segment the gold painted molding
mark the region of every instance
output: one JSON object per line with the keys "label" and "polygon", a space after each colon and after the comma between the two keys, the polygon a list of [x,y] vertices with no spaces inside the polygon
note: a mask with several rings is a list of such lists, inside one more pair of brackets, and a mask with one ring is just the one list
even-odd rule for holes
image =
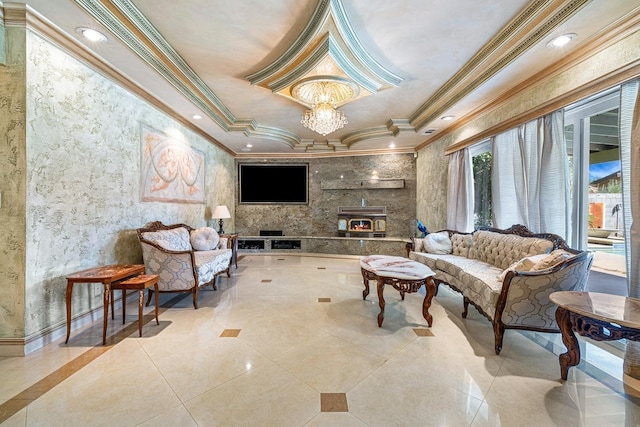
{"label": "gold painted molding", "polygon": [[[560,74],[569,70],[589,58],[601,52],[634,33],[640,31],[640,13],[635,11],[615,22],[592,37],[579,48],[566,57],[562,62],[553,64],[527,80],[503,93],[460,120],[454,125],[446,129],[435,137],[418,146],[415,150],[420,150],[445,136],[450,134],[497,109],[509,101],[515,99],[526,91],[531,89]],[[602,76],[574,90],[509,120],[499,124],[449,146],[445,151],[447,155],[522,123],[548,113],[623,82],[640,76],[640,58],[624,67]]]}
{"label": "gold painted molding", "polygon": [[414,113],[410,119],[411,124],[419,131],[444,114],[452,106],[513,62],[553,30],[572,16],[591,0],[538,0],[532,2],[469,60],[454,76],[442,86]]}

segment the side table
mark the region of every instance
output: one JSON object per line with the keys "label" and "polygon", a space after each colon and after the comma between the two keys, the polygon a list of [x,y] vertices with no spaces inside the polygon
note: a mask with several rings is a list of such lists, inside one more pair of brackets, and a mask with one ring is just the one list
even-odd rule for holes
{"label": "side table", "polygon": [[102,283],[104,286],[104,293],[103,297],[104,307],[103,330],[103,345],[106,345],[106,334],[108,318],[108,311],[111,293],[111,285],[115,282],[144,273],[145,268],[143,264],[137,264],[135,265],[110,265],[88,269],[73,274],[67,277],[66,299],[67,335],[66,333],[65,345],[69,341],[71,326],[71,300],[73,287],[75,283]]}
{"label": "side table", "polygon": [[568,351],[559,356],[559,361],[562,379],[567,380],[569,368],[578,364],[580,360],[580,350],[575,333],[599,341],[607,341],[625,339],[640,341],[640,299],[632,298],[609,294],[589,292],[563,291],[552,293],[548,298],[558,306],[556,313],[556,320],[561,331],[563,341]]}
{"label": "side table", "polygon": [[[159,300],[158,293],[159,295],[158,287],[159,275],[139,275],[123,281],[115,283],[111,285],[111,291],[118,290],[122,290],[122,296],[123,324],[125,323],[126,311],[126,292],[129,290],[137,290],[139,294],[138,301],[138,317],[139,335],[141,338],[142,335],[144,292],[146,288],[154,287],[155,303],[155,316],[156,322],[159,326],[158,313]],[[113,296],[111,298],[113,301]]]}

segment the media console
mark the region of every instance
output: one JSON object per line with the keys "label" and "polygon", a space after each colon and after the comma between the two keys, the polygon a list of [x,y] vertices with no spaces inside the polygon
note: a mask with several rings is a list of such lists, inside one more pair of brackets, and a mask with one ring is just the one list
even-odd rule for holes
{"label": "media console", "polygon": [[405,245],[412,240],[408,238],[374,237],[364,238],[329,236],[266,236],[243,236],[238,239],[238,250],[240,254],[259,253],[265,254],[278,252],[283,253],[318,253],[352,255],[368,255],[373,253],[386,255],[405,256]]}

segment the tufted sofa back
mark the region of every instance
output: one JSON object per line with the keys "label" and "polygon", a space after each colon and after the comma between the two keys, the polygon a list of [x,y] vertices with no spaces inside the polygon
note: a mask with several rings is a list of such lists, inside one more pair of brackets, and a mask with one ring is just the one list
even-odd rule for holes
{"label": "tufted sofa back", "polygon": [[502,269],[506,269],[511,265],[524,257],[529,256],[546,253],[550,253],[554,246],[553,241],[535,237],[524,237],[514,234],[505,234],[484,230],[480,230],[473,233],[472,244],[469,254],[469,258],[474,258],[493,265]]}

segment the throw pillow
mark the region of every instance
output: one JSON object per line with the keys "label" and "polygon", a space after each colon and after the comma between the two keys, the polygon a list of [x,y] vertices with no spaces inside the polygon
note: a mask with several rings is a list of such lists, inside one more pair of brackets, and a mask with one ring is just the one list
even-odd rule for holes
{"label": "throw pillow", "polygon": [[497,276],[500,281],[504,281],[506,274],[510,271],[531,271],[535,264],[543,259],[549,255],[546,254],[542,254],[533,256],[525,257],[511,265],[500,274]]}
{"label": "throw pillow", "polygon": [[531,269],[531,271],[535,271],[544,270],[551,268],[556,265],[574,256],[574,254],[561,249],[556,249],[548,255],[534,265]]}
{"label": "throw pillow", "polygon": [[212,228],[208,227],[202,227],[192,231],[190,238],[191,244],[194,250],[201,251],[213,250],[217,249],[219,241],[219,236],[216,230]]}
{"label": "throw pillow", "polygon": [[452,243],[446,230],[441,232],[428,234],[423,240],[424,251],[428,253],[435,254],[452,254]]}

